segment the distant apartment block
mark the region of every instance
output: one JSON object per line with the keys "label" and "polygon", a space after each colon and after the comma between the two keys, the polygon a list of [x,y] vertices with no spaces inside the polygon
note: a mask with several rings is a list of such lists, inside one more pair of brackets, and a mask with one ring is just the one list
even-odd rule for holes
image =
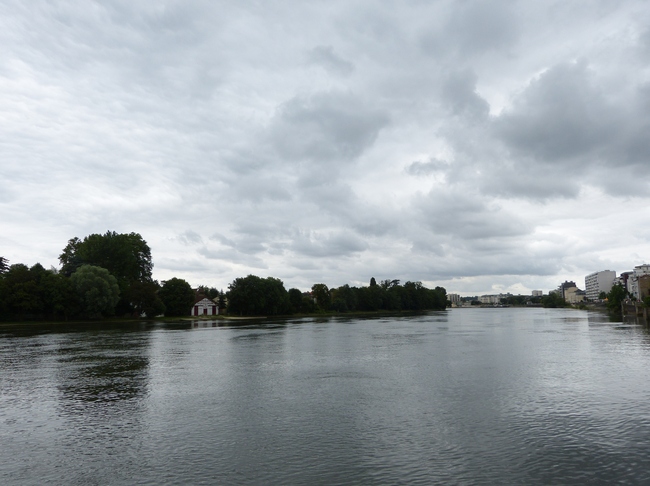
{"label": "distant apartment block", "polygon": [[457,304],[460,303],[461,299],[459,294],[456,294],[452,293],[447,295],[448,300],[453,304]]}
{"label": "distant apartment block", "polygon": [[586,292],[575,287],[564,288],[564,297],[567,302],[573,304],[585,301]]}
{"label": "distant apartment block", "polygon": [[509,297],[512,297],[512,294],[508,293],[504,294],[490,295],[483,295],[479,297],[479,301],[483,304],[499,304],[501,303],[501,299],[505,299]]}
{"label": "distant apartment block", "polygon": [[616,271],[605,270],[603,271],[595,272],[585,277],[585,290],[587,299],[592,300],[597,300],[600,293],[602,292],[609,293],[616,279]]}
{"label": "distant apartment block", "polygon": [[639,279],[646,275],[650,275],[650,264],[644,264],[634,267],[632,275],[628,279],[628,291],[638,299],[641,299],[641,294],[639,284]]}
{"label": "distant apartment block", "polygon": [[566,289],[573,288],[577,287],[574,281],[566,281],[565,282],[561,284],[557,290],[560,296],[564,299],[566,299],[566,295],[565,293]]}
{"label": "distant apartment block", "polygon": [[535,297],[539,297],[543,296],[543,291],[541,290],[532,290],[532,296]]}

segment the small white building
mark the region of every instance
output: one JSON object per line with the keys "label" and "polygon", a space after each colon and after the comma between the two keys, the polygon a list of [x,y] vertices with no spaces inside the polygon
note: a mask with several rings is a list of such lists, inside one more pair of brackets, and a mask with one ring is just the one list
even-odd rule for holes
{"label": "small white building", "polygon": [[193,316],[205,316],[218,315],[219,311],[217,303],[207,298],[203,298],[203,299],[195,303],[192,309],[191,314]]}

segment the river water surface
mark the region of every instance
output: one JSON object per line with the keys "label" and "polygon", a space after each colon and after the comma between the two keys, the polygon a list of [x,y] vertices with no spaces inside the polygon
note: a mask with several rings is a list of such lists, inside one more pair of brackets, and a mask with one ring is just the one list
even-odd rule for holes
{"label": "river water surface", "polygon": [[612,322],[601,314],[569,309],[458,309],[418,316],[374,319],[342,318],[259,321],[224,327],[223,322],[0,326],[0,484],[75,484],[82,485],[153,484],[640,484],[650,484],[650,339],[646,326]]}

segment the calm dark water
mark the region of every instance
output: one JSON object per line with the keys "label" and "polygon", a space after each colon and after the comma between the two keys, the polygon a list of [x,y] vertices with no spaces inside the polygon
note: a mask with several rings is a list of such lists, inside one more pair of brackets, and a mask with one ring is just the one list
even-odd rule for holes
{"label": "calm dark water", "polygon": [[380,319],[312,319],[248,323],[231,328],[206,323],[103,325],[0,328],[0,484],[157,484],[650,484],[650,337],[646,327],[632,323],[613,323],[601,314],[571,310],[518,309],[456,309],[424,316]]}

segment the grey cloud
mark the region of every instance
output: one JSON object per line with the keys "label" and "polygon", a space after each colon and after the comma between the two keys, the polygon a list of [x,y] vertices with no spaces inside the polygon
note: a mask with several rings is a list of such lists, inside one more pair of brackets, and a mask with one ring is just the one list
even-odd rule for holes
{"label": "grey cloud", "polygon": [[462,54],[473,54],[495,49],[508,48],[517,38],[517,24],[513,9],[515,2],[508,0],[503,1],[484,0],[480,1],[460,2],[453,11],[445,33],[452,38]]}
{"label": "grey cloud", "polygon": [[295,252],[301,255],[316,257],[335,257],[339,256],[343,257],[366,250],[368,246],[364,240],[350,232],[338,230],[331,232],[324,231],[304,232],[295,236],[290,248]]}
{"label": "grey cloud", "polygon": [[321,66],[327,70],[336,74],[347,76],[351,74],[354,70],[354,65],[350,62],[342,58],[336,54],[331,46],[318,46],[309,51],[309,59],[310,63],[316,64]]}
{"label": "grey cloud", "polygon": [[641,56],[644,60],[650,61],[650,28],[646,28],[639,36],[638,41],[638,49]]}
{"label": "grey cloud", "polygon": [[476,119],[484,119],[489,113],[490,108],[488,103],[476,93],[476,88],[477,78],[476,74],[470,71],[463,71],[459,72],[454,72],[447,76],[443,83],[442,90],[443,103],[447,105],[453,114],[458,115],[464,115]]}
{"label": "grey cloud", "polygon": [[193,245],[202,244],[202,240],[201,236],[197,233],[191,230],[188,230],[183,233],[177,236],[176,239],[182,243],[186,245]]}
{"label": "grey cloud", "polygon": [[514,7],[515,2],[509,0],[497,1],[480,0],[480,1],[455,2],[447,15],[445,22],[442,26],[433,26],[432,31],[426,32],[421,36],[421,44],[425,51],[434,56],[453,55],[460,57],[480,55],[492,51],[508,50],[517,40],[519,35]]}
{"label": "grey cloud", "polygon": [[197,250],[197,253],[209,260],[215,260],[225,262],[232,264],[240,264],[255,268],[262,269],[269,268],[262,258],[252,255],[240,252],[234,249],[212,249],[205,247],[203,247]]}
{"label": "grey cloud", "polygon": [[380,130],[388,124],[389,119],[386,113],[361,100],[350,93],[340,92],[324,92],[305,97],[295,97],[281,106],[271,125],[271,139],[279,154],[283,157],[296,161],[332,161],[338,163],[353,160],[374,143]]}
{"label": "grey cloud", "polygon": [[615,132],[618,121],[616,111],[609,105],[601,91],[594,84],[590,78],[588,68],[584,63],[559,64],[544,73],[537,79],[532,82],[515,102],[514,107],[501,115],[495,122],[496,132],[516,154],[529,155],[543,161],[558,163],[564,163],[568,159],[579,156],[597,156],[596,151],[610,140]]}
{"label": "grey cloud", "polygon": [[429,228],[437,235],[449,235],[455,238],[470,240],[505,237],[516,237],[530,233],[532,226],[532,222],[527,223],[515,215],[506,211],[493,203],[484,202],[480,197],[470,192],[465,193],[461,190],[454,193],[438,189],[432,191],[425,196],[419,196],[414,199],[414,208],[418,214],[419,220],[424,226]]}
{"label": "grey cloud", "polygon": [[287,183],[285,178],[258,176],[252,173],[249,173],[230,182],[231,186],[229,191],[233,200],[245,201],[251,201],[255,203],[260,203],[264,201],[291,201],[292,195],[286,187]]}
{"label": "grey cloud", "polygon": [[222,234],[217,232],[217,233],[212,234],[209,238],[211,240],[216,241],[225,246],[233,247],[237,244],[231,239]]}
{"label": "grey cloud", "polygon": [[431,158],[426,162],[415,161],[413,162],[405,168],[405,172],[410,175],[417,176],[425,176],[434,174],[440,172],[445,172],[450,169],[450,164],[444,161],[435,158]]}

